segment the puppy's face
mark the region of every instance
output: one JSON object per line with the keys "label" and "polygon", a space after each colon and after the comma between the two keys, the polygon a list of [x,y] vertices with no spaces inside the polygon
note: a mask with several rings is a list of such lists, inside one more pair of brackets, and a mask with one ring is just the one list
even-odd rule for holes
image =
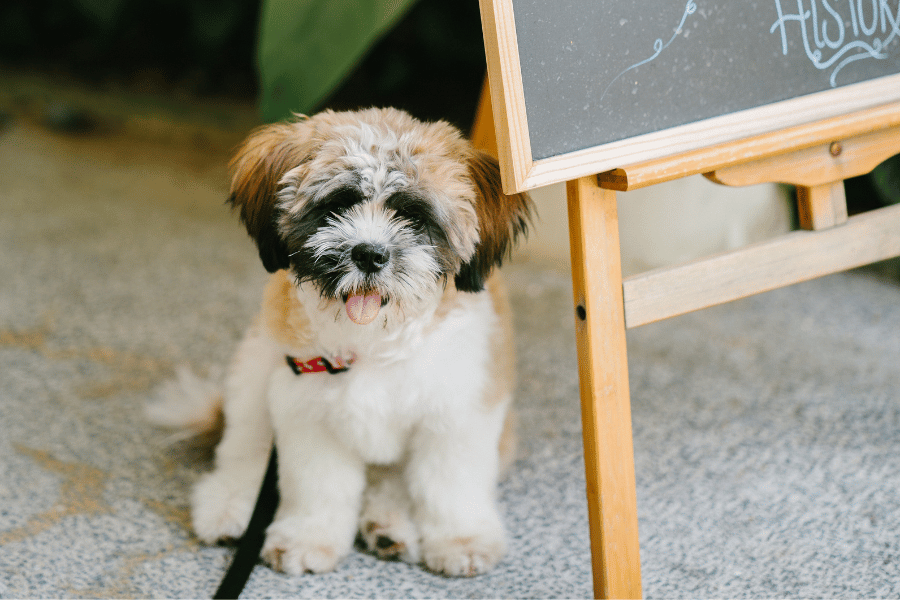
{"label": "puppy's face", "polygon": [[394,302],[404,307],[428,296],[450,276],[461,291],[480,291],[492,268],[500,263],[517,236],[525,231],[532,207],[525,195],[504,196],[500,189],[499,167],[494,159],[473,149],[454,128],[444,123],[424,124],[397,110],[372,109],[359,112],[325,112],[308,119],[263,127],[250,136],[233,161],[232,200],[258,247],[267,270],[290,269],[299,282],[311,282],[324,298],[345,302],[348,316],[359,325],[373,321],[381,306]]}

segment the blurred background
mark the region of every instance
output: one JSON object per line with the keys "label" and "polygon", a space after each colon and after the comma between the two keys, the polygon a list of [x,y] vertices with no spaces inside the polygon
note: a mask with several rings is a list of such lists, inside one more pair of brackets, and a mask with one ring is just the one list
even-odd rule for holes
{"label": "blurred background", "polygon": [[[108,134],[116,132],[167,139],[177,138],[205,149],[214,144],[227,153],[252,126],[326,108],[349,109],[371,106],[396,106],[423,120],[445,119],[467,133],[471,127],[485,75],[485,56],[477,1],[416,0],[5,0],[0,7],[0,124],[21,117],[44,128],[68,134]],[[779,234],[797,226],[791,191],[772,185],[727,190],[696,177],[624,194],[620,207],[624,271],[629,274],[745,245]],[[542,219],[521,255],[567,269],[568,247],[563,185],[533,192]],[[873,174],[847,182],[850,214],[900,201],[900,161],[894,159],[879,167]]]}
{"label": "blurred background", "polygon": [[[386,104],[403,108],[424,119],[444,118],[468,131],[486,70],[477,1],[448,3],[437,0],[374,0],[370,2],[253,0],[6,0],[0,5],[0,60],[6,72],[40,74],[57,84],[78,83],[100,91],[155,95],[174,100],[214,99],[258,105],[260,120],[273,121],[288,117],[294,112],[311,112],[325,107],[346,108]],[[44,117],[59,128],[85,128],[104,117],[89,106],[56,106]],[[33,99],[24,93],[15,98],[21,104]]]}

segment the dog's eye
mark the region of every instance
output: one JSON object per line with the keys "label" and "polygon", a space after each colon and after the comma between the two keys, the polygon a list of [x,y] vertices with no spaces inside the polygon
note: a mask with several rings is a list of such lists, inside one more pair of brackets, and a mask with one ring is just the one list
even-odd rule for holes
{"label": "dog's eye", "polygon": [[353,206],[363,201],[364,197],[360,191],[354,188],[340,188],[327,196],[318,206],[323,213],[334,215],[340,215]]}
{"label": "dog's eye", "polygon": [[315,226],[319,225],[329,218],[342,215],[353,206],[363,201],[364,197],[361,192],[357,189],[349,187],[343,187],[331,192],[305,209],[300,217],[300,221]]}
{"label": "dog's eye", "polygon": [[434,223],[433,212],[429,203],[424,199],[407,192],[399,192],[390,196],[385,202],[385,206],[394,211],[396,217],[410,223],[415,227],[420,228],[429,227]]}
{"label": "dog's eye", "polygon": [[421,228],[425,227],[426,223],[421,214],[410,211],[395,210],[394,212],[395,218],[408,224],[415,228],[421,229]]}

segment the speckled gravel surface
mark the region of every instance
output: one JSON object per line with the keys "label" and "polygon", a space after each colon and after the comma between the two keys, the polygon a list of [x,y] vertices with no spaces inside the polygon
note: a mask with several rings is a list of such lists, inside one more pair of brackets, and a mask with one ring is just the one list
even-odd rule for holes
{"label": "speckled gravel surface", "polygon": [[[222,364],[258,304],[265,275],[248,238],[223,206],[225,154],[196,145],[185,150],[100,136],[69,139],[17,122],[0,136],[0,597],[210,597],[234,550],[201,545],[192,535],[187,518],[188,491],[204,466],[166,449],[165,434],[144,424],[142,406],[181,363],[203,372]],[[896,279],[867,270],[837,275],[638,329],[628,333],[644,586],[646,597],[900,597],[900,286]],[[510,538],[510,553],[492,573],[471,579],[447,579],[406,564],[385,562],[355,551],[331,574],[291,578],[258,565],[243,597],[419,598],[590,597],[591,588],[576,364],[568,277],[558,272],[516,262],[507,268],[518,328],[520,447],[518,462],[499,490]]]}

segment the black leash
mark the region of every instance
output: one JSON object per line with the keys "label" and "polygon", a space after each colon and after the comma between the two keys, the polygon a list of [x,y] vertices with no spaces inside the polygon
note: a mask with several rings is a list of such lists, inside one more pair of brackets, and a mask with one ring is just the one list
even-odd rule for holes
{"label": "black leash", "polygon": [[[266,529],[272,522],[280,499],[277,482],[277,452],[273,445],[268,465],[252,515],[244,536],[239,540],[236,554],[218,589],[213,597],[215,600],[226,599],[233,600],[237,599],[247,582],[253,569],[257,563],[264,543]],[[346,371],[356,358],[352,355],[346,359],[335,357],[330,361],[321,356],[302,361],[290,356],[286,356],[287,363],[296,375],[326,372],[333,375]]]}
{"label": "black leash", "polygon": [[230,566],[214,596],[214,600],[223,599],[236,600],[245,586],[255,565],[257,564],[264,541],[266,528],[273,520],[279,501],[279,495],[277,481],[277,452],[273,447],[255,507],[246,531],[238,543],[237,551]]}

